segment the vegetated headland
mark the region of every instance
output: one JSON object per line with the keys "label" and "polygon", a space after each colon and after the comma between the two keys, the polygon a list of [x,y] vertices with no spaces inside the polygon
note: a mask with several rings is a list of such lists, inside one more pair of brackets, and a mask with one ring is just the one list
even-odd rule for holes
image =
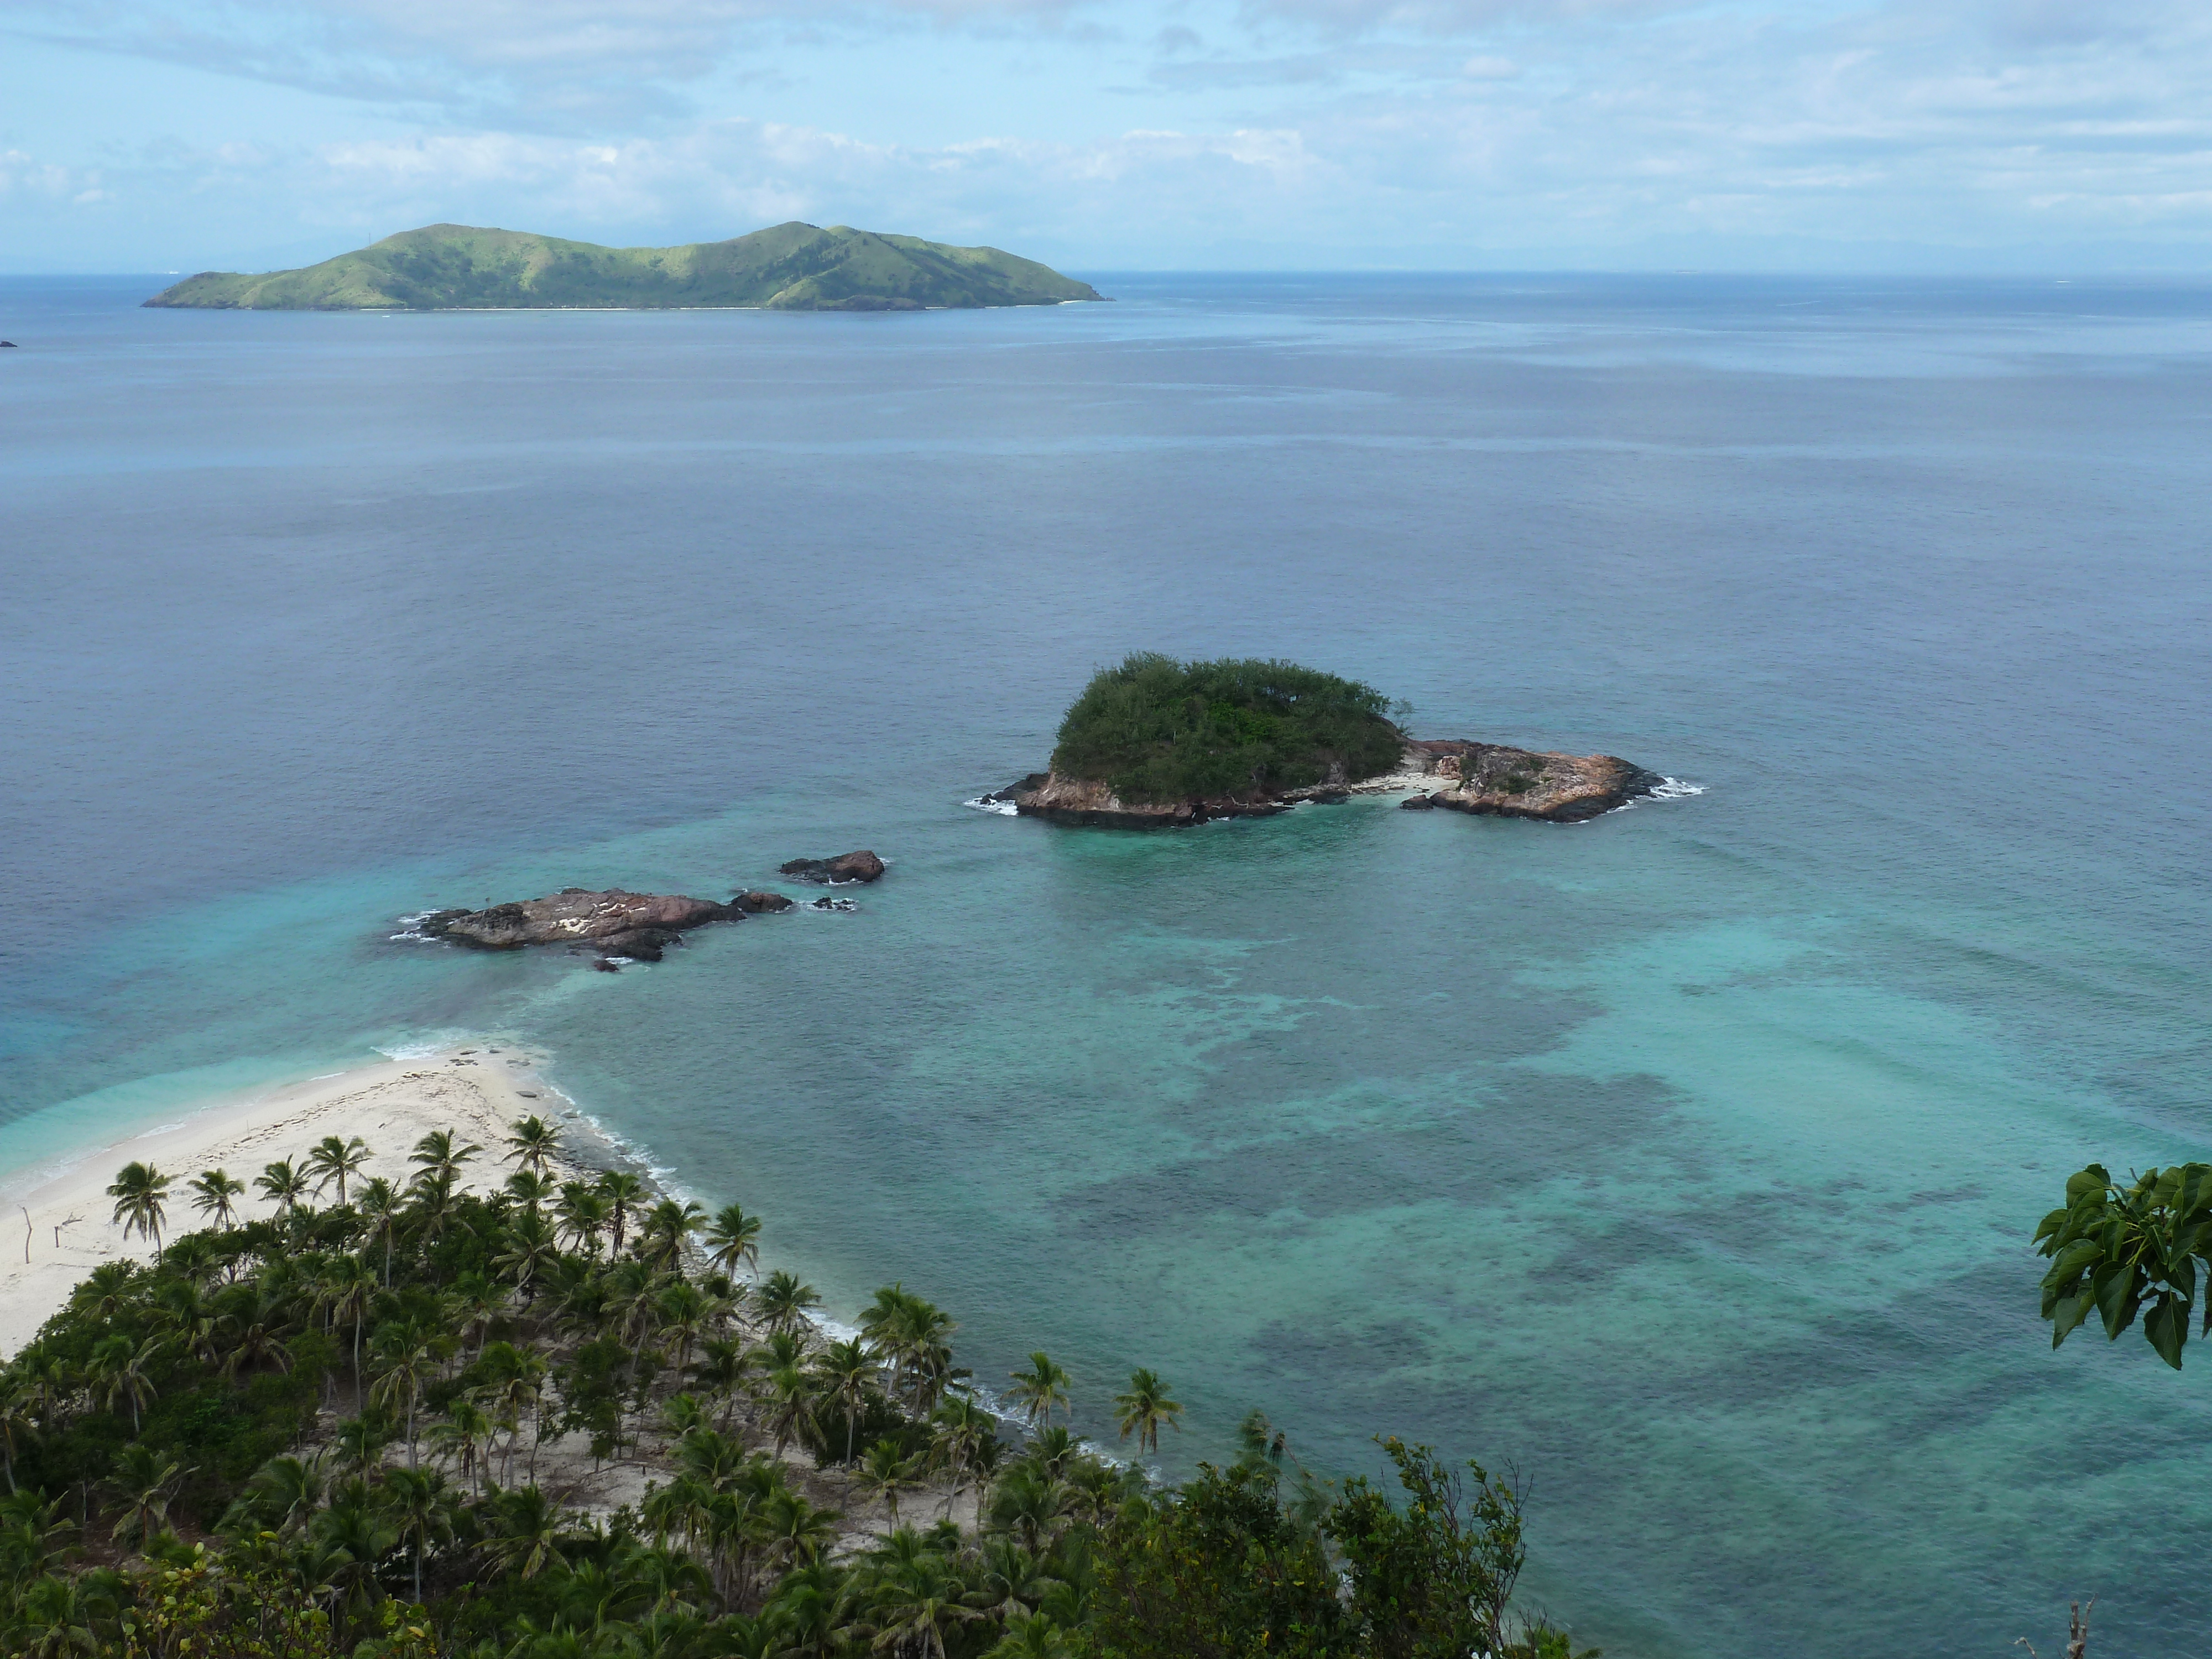
{"label": "vegetated headland", "polygon": [[77,1280],[10,1278],[0,1290],[12,1315],[40,1300],[40,1323],[0,1367],[0,1652],[127,1659],[787,1659],[872,1652],[912,1659],[1146,1659],[1202,1654],[1345,1659],[1416,1653],[1574,1659],[1565,1635],[1510,1600],[1523,1558],[1521,1486],[1388,1440],[1389,1478],[1328,1480],[1304,1468],[1258,1412],[1237,1428],[1237,1455],[1171,1486],[1076,1435],[1075,1409],[1118,1429],[1114,1451],[1145,1459],[1182,1430],[1183,1409],[1161,1376],[1078,1377],[1039,1352],[988,1390],[956,1363],[956,1319],[899,1284],[881,1289],[848,1335],[817,1322],[818,1296],[787,1270],[763,1268],[763,1223],[734,1202],[711,1215],[603,1157],[534,1105],[531,1060],[491,1045],[326,1079],[138,1140],[112,1179],[81,1168],[42,1187],[27,1254],[98,1261]]}
{"label": "vegetated headland", "polygon": [[410,230],[303,270],[260,274],[200,272],[143,301],[146,307],[294,310],[574,308],[755,308],[781,310],[899,311],[1042,305],[1103,299],[1095,289],[1036,262],[993,248],[954,246],[913,237],[792,222],[731,240],[668,247],[615,248],[528,233],[445,224]]}
{"label": "vegetated headland", "polygon": [[1585,820],[1661,789],[1662,775],[1612,755],[1574,756],[1464,739],[1414,740],[1397,723],[1405,712],[1373,687],[1277,659],[1182,661],[1146,652],[1097,673],[1063,717],[1049,769],[983,799],[1060,823],[1113,828],[1182,827],[1221,817],[1273,814],[1303,803],[1341,801],[1352,793],[1407,793],[1407,806],[1562,822]]}

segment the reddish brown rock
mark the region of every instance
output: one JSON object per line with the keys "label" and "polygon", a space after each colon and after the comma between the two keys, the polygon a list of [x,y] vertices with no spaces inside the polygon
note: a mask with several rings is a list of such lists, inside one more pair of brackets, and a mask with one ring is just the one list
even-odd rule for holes
{"label": "reddish brown rock", "polygon": [[[657,960],[660,948],[686,929],[709,922],[742,918],[743,912],[732,907],[690,896],[645,895],[616,890],[597,892],[571,888],[552,896],[497,905],[480,911],[453,910],[439,913],[417,924],[420,933],[477,949],[511,950],[546,944],[587,944],[608,952]],[[631,948],[613,948],[618,940]]]}
{"label": "reddish brown rock", "polygon": [[830,860],[795,859],[780,866],[780,873],[818,884],[875,882],[884,873],[885,866],[874,853],[862,848]]}
{"label": "reddish brown rock", "polygon": [[1134,829],[1182,827],[1222,817],[1270,815],[1286,810],[1286,803],[1262,789],[1244,793],[1161,803],[1124,803],[1103,781],[1063,778],[1056,774],[1036,775],[995,799],[1012,799],[1018,813],[1068,825]]}
{"label": "reddish brown rock", "polygon": [[781,893],[756,890],[749,890],[736,895],[731,902],[734,908],[749,915],[780,913],[793,908],[794,901]]}
{"label": "reddish brown rock", "polygon": [[1262,789],[1216,798],[1158,803],[1123,802],[1103,781],[1036,774],[985,800],[1012,803],[1018,813],[1070,825],[1138,829],[1182,827],[1218,817],[1269,815],[1304,802],[1340,802],[1352,794],[1421,790],[1401,804],[1406,810],[1442,809],[1567,823],[1594,817],[1651,792],[1664,781],[1659,775],[1610,755],[1577,757],[1462,740],[1409,741],[1396,773],[1364,781],[1334,776],[1321,784],[1276,793]]}
{"label": "reddish brown rock", "polygon": [[1580,757],[1462,740],[1414,742],[1407,757],[1442,784],[1429,797],[1436,806],[1480,815],[1506,816],[1557,822],[1577,822],[1593,817],[1650,793],[1664,781],[1662,776],[1617,757],[1599,755]]}

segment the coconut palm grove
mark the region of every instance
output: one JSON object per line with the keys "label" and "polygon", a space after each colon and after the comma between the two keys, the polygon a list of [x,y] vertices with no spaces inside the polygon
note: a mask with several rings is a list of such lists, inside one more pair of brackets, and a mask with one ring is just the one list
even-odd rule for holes
{"label": "coconut palm grove", "polygon": [[[101,1265],[0,1376],[0,1652],[158,1659],[715,1658],[1388,1656],[1395,1659],[1578,1659],[1564,1634],[1510,1602],[1522,1558],[1521,1486],[1386,1437],[1389,1480],[1326,1480],[1302,1467],[1258,1411],[1239,1425],[1240,1456],[1168,1486],[1144,1467],[1184,1416],[1168,1381],[1139,1369],[1118,1386],[1073,1376],[1042,1352],[1006,1377],[975,1379],[956,1364],[954,1318],[898,1285],[883,1288],[850,1338],[815,1322],[816,1292],[786,1271],[760,1271],[761,1220],[736,1204],[711,1217],[621,1170],[563,1178],[557,1129],[524,1117],[497,1156],[447,1131],[422,1137],[407,1182],[362,1176],[369,1149],[334,1137],[251,1178],[273,1214],[243,1218],[244,1182],[223,1169],[179,1176],[135,1162],[107,1189],[136,1256]],[[1071,1406],[1096,1387],[1121,1439],[1095,1447],[1071,1430]]]}

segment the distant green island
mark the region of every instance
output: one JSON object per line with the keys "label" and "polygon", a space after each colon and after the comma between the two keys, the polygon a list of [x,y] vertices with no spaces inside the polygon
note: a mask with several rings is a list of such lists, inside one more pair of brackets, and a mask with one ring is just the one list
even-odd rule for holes
{"label": "distant green island", "polygon": [[1038,305],[1103,299],[1092,286],[995,248],[953,246],[913,237],[793,222],[727,240],[665,247],[616,248],[527,233],[441,224],[398,234],[362,249],[301,270],[259,274],[205,272],[187,278],[143,302],[146,307],[305,310],[558,308],[762,308],[784,310],[894,311]]}

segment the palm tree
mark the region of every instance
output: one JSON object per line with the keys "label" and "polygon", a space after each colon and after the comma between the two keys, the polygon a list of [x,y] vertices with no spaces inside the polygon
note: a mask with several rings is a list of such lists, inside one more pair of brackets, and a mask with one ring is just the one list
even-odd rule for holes
{"label": "palm tree", "polygon": [[117,1453],[106,1485],[120,1498],[123,1509],[112,1534],[115,1540],[127,1545],[143,1541],[157,1528],[167,1524],[167,1503],[173,1486],[189,1471],[184,1464],[135,1440]]}
{"label": "palm tree", "polygon": [[926,1552],[897,1567],[878,1583],[872,1600],[875,1619],[881,1630],[875,1645],[900,1652],[914,1646],[927,1659],[945,1659],[945,1631],[953,1624],[975,1620],[986,1616],[963,1601],[966,1587],[940,1555]]}
{"label": "palm tree", "polygon": [[665,1199],[654,1206],[641,1227],[637,1252],[641,1258],[665,1270],[673,1270],[680,1264],[684,1245],[704,1216],[704,1211],[695,1202]]}
{"label": "palm tree", "polygon": [[692,1347],[707,1331],[711,1316],[711,1301],[699,1287],[679,1279],[661,1291],[656,1304],[660,1338],[676,1344],[674,1364],[679,1373],[688,1368]]}
{"label": "palm tree", "polygon": [[426,1177],[457,1182],[462,1165],[484,1150],[474,1142],[457,1148],[455,1133],[451,1130],[437,1130],[427,1133],[418,1140],[409,1161],[421,1168],[418,1182]]}
{"label": "palm tree", "polygon": [[371,1156],[370,1148],[357,1136],[344,1139],[334,1134],[323,1139],[307,1156],[307,1173],[318,1177],[315,1191],[318,1197],[330,1184],[336,1183],[338,1205],[345,1205],[347,1181],[361,1170]]}
{"label": "palm tree", "polygon": [[769,1398],[766,1425],[775,1436],[775,1455],[780,1461],[787,1446],[814,1416],[816,1402],[809,1378],[794,1366],[776,1370],[769,1379]]}
{"label": "palm tree", "polygon": [[844,1417],[847,1431],[844,1460],[848,1465],[853,1459],[854,1440],[878,1366],[862,1341],[854,1339],[831,1344],[814,1358],[814,1371],[824,1407],[835,1409]]}
{"label": "palm tree", "polygon": [[884,1503],[894,1527],[897,1524],[899,1495],[917,1486],[915,1459],[903,1455],[896,1442],[887,1438],[878,1440],[868,1448],[854,1475],[854,1488],[863,1497]]}
{"label": "palm tree", "polygon": [[72,1310],[88,1314],[98,1322],[111,1322],[130,1298],[128,1293],[133,1276],[140,1272],[134,1263],[124,1260],[99,1264],[71,1292],[69,1304]]}
{"label": "palm tree", "polygon": [[927,1416],[951,1370],[949,1338],[956,1324],[947,1315],[921,1297],[904,1291],[902,1283],[880,1288],[872,1306],[861,1315],[860,1332],[892,1368],[891,1393],[900,1396],[910,1385],[916,1414]]}
{"label": "palm tree", "polygon": [[603,1277],[609,1303],[620,1319],[619,1329],[623,1340],[629,1342],[641,1340],[665,1278],[646,1263],[634,1259],[616,1263]]}
{"label": "palm tree", "polygon": [[1036,1611],[1045,1595],[1060,1582],[1048,1576],[1038,1557],[1012,1538],[993,1538],[981,1547],[981,1582],[976,1601],[1008,1628]]}
{"label": "palm tree", "polygon": [[1029,1550],[1042,1554],[1062,1527],[1071,1508],[1073,1495],[1066,1486],[1030,1466],[1017,1464],[998,1484],[992,1495],[990,1511],[992,1524],[1002,1530],[1018,1533]]}
{"label": "palm tree", "polygon": [[333,1436],[338,1468],[351,1478],[362,1479],[384,1467],[383,1453],[398,1434],[389,1418],[381,1411],[374,1408],[357,1416],[339,1422]]}
{"label": "palm tree", "polygon": [[507,1341],[490,1343],[479,1358],[477,1373],[483,1379],[479,1390],[509,1434],[505,1462],[510,1468],[519,1438],[523,1408],[540,1404],[547,1364],[540,1356]]}
{"label": "palm tree", "polygon": [[353,1368],[356,1383],[356,1406],[357,1413],[363,1407],[363,1380],[361,1350],[364,1328],[376,1281],[374,1273],[362,1259],[347,1253],[333,1256],[325,1265],[322,1277],[322,1291],[334,1323],[350,1323],[353,1328]]}
{"label": "palm tree", "polygon": [[410,1470],[417,1468],[415,1418],[422,1391],[440,1372],[453,1339],[410,1323],[382,1328],[371,1347],[380,1365],[380,1376],[370,1395],[373,1402],[388,1405],[396,1396],[405,1401],[405,1431]]}
{"label": "palm tree", "polygon": [[161,1235],[166,1222],[164,1198],[171,1179],[149,1164],[133,1161],[124,1167],[106,1190],[107,1195],[116,1200],[112,1219],[122,1224],[126,1239],[134,1230],[153,1242],[155,1255],[159,1256]]}
{"label": "palm tree", "polygon": [[848,1617],[854,1585],[854,1578],[830,1565],[809,1560],[792,1571],[777,1588],[773,1627],[778,1633],[768,1650],[781,1659],[828,1659],[848,1650],[851,1640]]}
{"label": "palm tree", "polygon": [[803,1321],[811,1310],[821,1305],[818,1293],[786,1270],[777,1269],[754,1289],[754,1306],[771,1332],[788,1332]]}
{"label": "palm tree", "polygon": [[472,1492],[479,1488],[477,1475],[483,1455],[495,1432],[495,1424],[480,1406],[465,1397],[455,1401],[447,1408],[447,1421],[432,1428],[428,1438],[437,1455],[453,1459],[461,1477],[470,1482]]}
{"label": "palm tree", "polygon": [[710,1338],[702,1345],[700,1359],[693,1365],[690,1380],[705,1391],[710,1399],[722,1401],[722,1421],[725,1428],[737,1395],[742,1390],[756,1366],[755,1358],[740,1340],[733,1338]]}
{"label": "palm tree", "polygon": [[467,1273],[457,1279],[448,1301],[459,1322],[459,1333],[465,1340],[474,1333],[479,1355],[492,1323],[498,1319],[507,1305],[507,1291],[481,1273]]}
{"label": "palm tree", "polygon": [[635,1174],[619,1171],[607,1171],[600,1176],[598,1182],[599,1191],[611,1207],[611,1250],[618,1255],[623,1249],[627,1218],[641,1205],[647,1191],[643,1180]]}
{"label": "palm tree", "polygon": [[458,1212],[458,1178],[450,1172],[424,1170],[411,1182],[409,1212],[422,1243],[428,1246],[444,1236],[448,1228],[458,1223],[470,1231]]}
{"label": "palm tree", "polygon": [[490,1505],[495,1534],[486,1543],[487,1551],[504,1571],[527,1579],[559,1560],[557,1538],[562,1518],[559,1507],[534,1484],[496,1494]]}
{"label": "palm tree", "polygon": [[390,1471],[383,1483],[387,1512],[403,1546],[412,1545],[414,1602],[422,1603],[422,1564],[425,1548],[453,1539],[457,1507],[441,1473],[411,1469]]}
{"label": "palm tree", "polygon": [[504,1144],[509,1149],[501,1160],[517,1163],[519,1170],[544,1176],[559,1151],[559,1132],[535,1114],[513,1121]]}
{"label": "palm tree", "polygon": [[0,1462],[3,1462],[9,1493],[17,1492],[13,1462],[18,1436],[32,1431],[36,1425],[33,1409],[35,1395],[31,1382],[10,1372],[0,1372]]}
{"label": "palm tree", "polygon": [[1158,1431],[1164,1425],[1178,1431],[1182,1406],[1168,1396],[1165,1388],[1152,1370],[1141,1369],[1132,1372],[1128,1389],[1115,1396],[1114,1402],[1122,1439],[1129,1439],[1133,1433],[1139,1453],[1148,1450],[1157,1454]]}
{"label": "palm tree", "polygon": [[532,1217],[538,1216],[542,1206],[556,1190],[550,1177],[533,1170],[521,1170],[509,1176],[504,1186],[507,1195],[524,1206]]}
{"label": "palm tree", "polygon": [[402,1206],[401,1194],[390,1180],[382,1176],[372,1178],[363,1185],[358,1210],[371,1243],[381,1236],[385,1249],[383,1283],[389,1287],[392,1246]]}
{"label": "palm tree", "polygon": [[396,1532],[377,1511],[366,1483],[357,1479],[346,1483],[333,1495],[331,1504],[311,1522],[311,1531],[318,1542],[343,1552],[346,1560],[335,1577],[372,1600],[379,1592],[374,1569],[396,1541]]}
{"label": "palm tree", "polygon": [[968,1394],[956,1392],[938,1407],[933,1417],[936,1430],[932,1446],[932,1461],[952,1477],[946,1504],[947,1516],[958,1493],[971,1484],[988,1454],[984,1448],[997,1445],[997,1423],[989,1412]]}
{"label": "palm tree", "polygon": [[252,1478],[240,1500],[258,1520],[272,1521],[280,1536],[290,1537],[303,1530],[322,1504],[328,1486],[319,1457],[303,1459],[288,1455],[270,1458]]}
{"label": "palm tree", "polygon": [[562,1185],[555,1212],[560,1231],[573,1245],[582,1249],[588,1254],[596,1255],[600,1231],[608,1224],[611,1206],[604,1194],[581,1181],[571,1181]]}
{"label": "palm tree", "polygon": [[534,1278],[560,1255],[552,1230],[534,1207],[512,1221],[507,1228],[505,1249],[491,1262],[494,1268],[505,1273],[527,1299]]}
{"label": "palm tree", "polygon": [[163,1337],[149,1337],[135,1347],[130,1337],[118,1333],[101,1340],[94,1348],[86,1374],[90,1392],[111,1410],[118,1400],[127,1401],[131,1408],[134,1438],[139,1433],[143,1407],[154,1398],[156,1391],[150,1374],[164,1347]]}
{"label": "palm tree", "polygon": [[262,1196],[277,1205],[277,1218],[282,1219],[290,1215],[307,1190],[307,1178],[289,1160],[278,1160],[265,1166],[264,1173],[254,1180],[253,1185]]}
{"label": "palm tree", "polygon": [[25,1659],[70,1659],[70,1655],[96,1656],[112,1651],[96,1628],[103,1623],[100,1599],[85,1577],[44,1575],[33,1579],[22,1592],[20,1614],[27,1644],[21,1650]]}
{"label": "palm tree", "polygon": [[727,1273],[736,1273],[740,1265],[749,1263],[757,1269],[757,1240],[763,1226],[759,1218],[747,1214],[739,1204],[731,1203],[716,1213],[706,1236],[712,1250],[710,1263]]}
{"label": "palm tree", "polygon": [[157,1288],[157,1316],[169,1334],[179,1339],[187,1353],[212,1364],[221,1316],[216,1307],[205,1297],[198,1281],[184,1279],[165,1279]]}
{"label": "palm tree", "polygon": [[1066,1425],[1054,1425],[1035,1433],[1024,1451],[1024,1457],[1052,1480],[1060,1480],[1082,1455],[1081,1444]]}
{"label": "palm tree", "polygon": [[188,1183],[188,1190],[194,1194],[193,1208],[201,1214],[213,1216],[217,1225],[227,1231],[233,1225],[235,1213],[232,1200],[245,1192],[244,1185],[219,1168],[206,1170]]}
{"label": "palm tree", "polygon": [[1041,1419],[1048,1421],[1054,1407],[1072,1411],[1069,1390],[1072,1380],[1067,1372],[1040,1351],[1030,1353],[1029,1367],[1011,1373],[1010,1398],[1024,1407],[1027,1420],[1033,1428]]}
{"label": "palm tree", "polygon": [[1079,1461],[1069,1469],[1066,1478],[1077,1513],[1093,1526],[1103,1527],[1126,1499],[1142,1489],[1145,1477],[1138,1469],[1117,1467],[1093,1458]]}
{"label": "palm tree", "polygon": [[1040,1613],[1009,1621],[1003,1638],[986,1653],[984,1659],[1068,1659],[1073,1652],[1062,1627],[1048,1614]]}
{"label": "palm tree", "polygon": [[163,1252],[157,1264],[185,1282],[198,1287],[212,1277],[214,1268],[229,1255],[225,1246],[201,1234],[188,1234],[171,1243]]}
{"label": "palm tree", "polygon": [[225,1321],[233,1334],[222,1374],[233,1379],[241,1369],[273,1361],[280,1370],[289,1370],[290,1360],[283,1339],[289,1322],[289,1314],[283,1291],[269,1282],[270,1275],[265,1272],[260,1283],[243,1282],[226,1291],[222,1299]]}
{"label": "palm tree", "polygon": [[836,1510],[815,1506],[801,1494],[781,1486],[767,1496],[762,1504],[761,1530],[769,1557],[786,1567],[813,1563],[836,1538],[840,1516]]}

